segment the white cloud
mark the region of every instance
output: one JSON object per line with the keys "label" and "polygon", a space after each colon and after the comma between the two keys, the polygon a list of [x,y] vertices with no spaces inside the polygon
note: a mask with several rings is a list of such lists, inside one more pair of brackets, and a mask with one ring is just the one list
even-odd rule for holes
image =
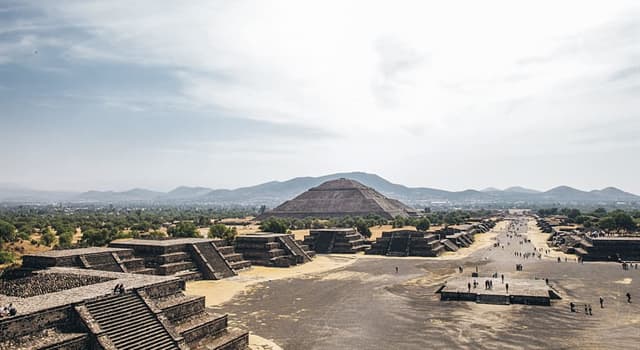
{"label": "white cloud", "polygon": [[[638,2],[632,1],[602,2],[568,1],[532,1],[527,3],[510,1],[394,1],[382,2],[360,1],[259,1],[205,2],[113,1],[100,3],[76,2],[36,3],[45,10],[47,20],[81,28],[92,38],[68,45],[67,53],[71,59],[121,62],[165,67],[177,76],[183,98],[198,107],[216,106],[241,117],[327,129],[343,136],[325,148],[336,151],[335,167],[365,166],[381,159],[400,157],[406,161],[422,157],[451,165],[454,171],[462,169],[447,160],[453,154],[467,158],[508,157],[518,153],[553,155],[564,140],[546,136],[546,128],[557,128],[571,134],[577,125],[588,127],[605,118],[613,120],[638,110],[634,97],[615,91],[603,81],[640,58],[640,45],[632,40],[611,40],[617,37],[630,38],[631,34],[615,35],[620,23],[633,23],[637,29]],[[447,177],[434,175],[422,182],[418,175],[404,176],[402,170],[389,170],[409,183],[425,185],[429,181],[446,188]],[[539,136],[533,140],[512,138],[525,132]],[[314,146],[299,146],[314,155]],[[616,114],[608,113],[615,103]],[[634,87],[634,80],[624,86]]]}

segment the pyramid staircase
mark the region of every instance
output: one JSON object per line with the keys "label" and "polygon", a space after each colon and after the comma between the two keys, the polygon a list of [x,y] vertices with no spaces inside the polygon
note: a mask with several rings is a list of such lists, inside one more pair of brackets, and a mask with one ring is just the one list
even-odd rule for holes
{"label": "pyramid staircase", "polygon": [[85,306],[91,318],[95,321],[95,325],[102,331],[103,341],[111,343],[115,349],[166,350],[179,350],[178,344],[160,321],[139,295],[135,292],[128,292],[122,295],[86,303]]}
{"label": "pyramid staircase", "polygon": [[173,292],[154,298],[144,292],[140,293],[142,297],[157,315],[166,322],[168,328],[173,330],[175,337],[181,341],[185,348],[197,350],[226,349],[245,349],[248,343],[248,333],[234,329],[228,329],[228,316],[216,314],[205,307],[205,298],[201,296],[188,296],[178,289]]}
{"label": "pyramid staircase", "polygon": [[295,241],[292,235],[285,234],[278,238],[281,244],[288,250],[291,255],[295,257],[297,263],[304,263],[308,262],[312,260],[311,253],[309,253],[303,249],[298,242]]}
{"label": "pyramid staircase", "polygon": [[203,242],[201,243],[191,244],[192,254],[200,269],[208,279],[220,279],[237,275],[237,274],[219,251],[213,242]]}

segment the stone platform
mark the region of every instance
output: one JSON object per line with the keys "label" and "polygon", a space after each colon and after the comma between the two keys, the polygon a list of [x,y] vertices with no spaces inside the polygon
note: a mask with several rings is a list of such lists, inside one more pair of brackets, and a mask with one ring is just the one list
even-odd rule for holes
{"label": "stone platform", "polygon": [[[479,303],[507,305],[512,304],[538,305],[551,306],[551,299],[560,299],[559,295],[543,280],[521,279],[516,279],[506,278],[503,284],[500,278],[482,277],[463,277],[449,280],[436,292],[440,294],[441,301],[471,301]],[[485,289],[485,281],[491,280],[493,284],[493,289]],[[476,288],[473,287],[474,280],[478,282]],[[507,293],[506,284],[508,284],[509,288]],[[471,283],[471,289],[467,286]]]}
{"label": "stone platform", "polygon": [[274,267],[287,267],[308,262],[312,260],[316,252],[309,250],[308,246],[296,240],[293,235],[267,232],[260,232],[251,234],[241,235],[236,237],[235,246],[236,251],[241,254],[254,265],[260,265]]}
{"label": "stone platform", "polygon": [[[45,270],[32,271],[13,276],[3,275],[1,280],[0,305],[12,303],[18,312],[13,316],[0,318],[0,350],[45,349],[93,349],[97,350],[130,349],[170,349],[179,350],[198,349],[247,349],[248,332],[227,328],[227,315],[216,314],[205,308],[204,297],[188,296],[183,293],[184,281],[176,277],[147,275],[85,269],[53,267]],[[125,293],[114,293],[114,287],[119,284],[125,285]]]}

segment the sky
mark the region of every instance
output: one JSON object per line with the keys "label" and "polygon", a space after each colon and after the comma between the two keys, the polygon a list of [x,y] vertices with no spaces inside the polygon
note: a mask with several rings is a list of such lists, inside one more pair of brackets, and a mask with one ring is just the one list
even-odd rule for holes
{"label": "sky", "polygon": [[640,14],[639,1],[242,1],[1,1],[0,6],[0,183],[52,190],[124,190],[137,187],[166,191],[181,185],[233,188],[302,176],[316,176],[345,171],[373,172],[397,184],[454,190],[520,185],[541,190],[564,184],[587,190],[612,186],[640,194]]}

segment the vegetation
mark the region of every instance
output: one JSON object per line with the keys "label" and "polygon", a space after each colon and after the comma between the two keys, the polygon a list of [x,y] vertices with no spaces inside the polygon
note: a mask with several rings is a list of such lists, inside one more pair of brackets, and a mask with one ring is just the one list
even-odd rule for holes
{"label": "vegetation", "polygon": [[217,238],[224,239],[227,243],[231,244],[235,239],[237,235],[237,231],[235,227],[230,228],[223,224],[217,223],[209,227],[208,238]]}
{"label": "vegetation", "polygon": [[618,231],[622,230],[629,231],[634,231],[638,229],[638,222],[640,219],[640,211],[634,211],[626,212],[622,210],[615,210],[608,212],[603,208],[598,208],[590,212],[583,212],[574,208],[548,208],[538,210],[538,215],[543,216],[548,216],[559,215],[566,216],[565,223],[570,224],[582,224],[584,227],[612,231]]}
{"label": "vegetation", "polygon": [[[284,233],[288,232],[290,227],[292,227],[292,223],[290,220],[282,218],[275,218],[271,217],[263,221],[259,227],[261,231],[267,232],[280,233]],[[296,226],[292,228],[297,228]]]}
{"label": "vegetation", "polygon": [[4,243],[5,242],[13,242],[16,238],[16,227],[10,223],[6,221],[2,220],[0,220],[0,244]]}
{"label": "vegetation", "polygon": [[195,237],[200,237],[198,230],[195,223],[188,221],[178,222],[175,226],[170,227],[167,232],[168,232],[169,236],[174,237],[188,237],[186,238]]}
{"label": "vegetation", "polygon": [[8,251],[0,250],[0,264],[13,263],[15,258],[13,254],[14,253],[12,253]]}
{"label": "vegetation", "polygon": [[42,233],[40,240],[41,245],[50,246],[56,242],[56,236],[51,229],[47,227]]}

